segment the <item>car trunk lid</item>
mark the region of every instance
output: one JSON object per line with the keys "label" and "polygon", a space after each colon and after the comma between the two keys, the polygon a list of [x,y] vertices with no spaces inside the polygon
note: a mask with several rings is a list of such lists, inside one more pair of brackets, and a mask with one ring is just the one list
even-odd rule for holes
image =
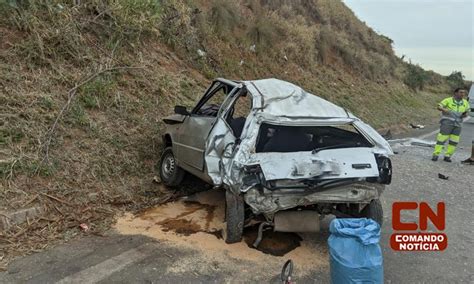
{"label": "car trunk lid", "polygon": [[376,159],[372,148],[360,147],[354,147],[350,148],[343,148],[322,150],[316,153],[308,152],[272,153],[274,152],[258,153],[254,154],[253,161],[259,164],[267,181],[285,179],[304,179],[317,178],[322,180],[327,179],[336,179],[357,178],[378,177],[379,175]]}

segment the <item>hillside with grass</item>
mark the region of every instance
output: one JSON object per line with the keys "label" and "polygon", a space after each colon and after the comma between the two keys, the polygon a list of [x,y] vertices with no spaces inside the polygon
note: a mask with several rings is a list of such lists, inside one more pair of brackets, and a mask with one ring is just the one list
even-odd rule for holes
{"label": "hillside with grass", "polygon": [[116,214],[125,210],[135,210],[165,201],[184,193],[179,189],[174,191],[161,187],[156,179],[156,166],[161,149],[162,118],[171,113],[175,104],[192,106],[215,76],[245,80],[274,77],[298,84],[308,91],[342,106],[378,128],[400,130],[411,122],[425,124],[436,121],[438,114],[434,107],[437,101],[448,94],[453,85],[449,79],[403,61],[394,54],[391,39],[375,32],[364,24],[339,0],[182,1],[176,0],[94,0],[90,1],[28,0],[0,0],[0,167],[2,179],[0,191],[0,211],[5,212],[35,206],[41,208],[44,216],[10,228],[0,234],[0,247],[6,260],[17,254],[41,249],[52,243],[67,240],[84,233],[78,225],[87,224],[90,229],[87,233],[99,233],[107,229]]}

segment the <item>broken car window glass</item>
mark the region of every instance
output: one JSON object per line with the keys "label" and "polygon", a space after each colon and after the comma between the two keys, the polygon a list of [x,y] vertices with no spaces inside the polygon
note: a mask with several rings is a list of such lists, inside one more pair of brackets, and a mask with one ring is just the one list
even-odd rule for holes
{"label": "broken car window glass", "polygon": [[342,148],[349,144],[353,147],[369,147],[373,146],[351,125],[337,126],[285,126],[263,123],[260,129],[256,148],[256,152],[295,152],[316,150],[322,148],[338,148],[339,144]]}

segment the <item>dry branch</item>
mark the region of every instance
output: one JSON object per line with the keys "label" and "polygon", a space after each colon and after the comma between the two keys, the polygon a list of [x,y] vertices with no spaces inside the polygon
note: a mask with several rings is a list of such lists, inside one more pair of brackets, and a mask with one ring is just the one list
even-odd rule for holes
{"label": "dry branch", "polygon": [[34,197],[29,200],[24,204],[23,205],[22,207],[25,207],[37,199],[39,196],[37,193]]}
{"label": "dry branch", "polygon": [[40,193],[43,195],[49,198],[59,202],[65,204],[69,206],[72,206],[71,203],[70,203],[59,198],[45,193]]}

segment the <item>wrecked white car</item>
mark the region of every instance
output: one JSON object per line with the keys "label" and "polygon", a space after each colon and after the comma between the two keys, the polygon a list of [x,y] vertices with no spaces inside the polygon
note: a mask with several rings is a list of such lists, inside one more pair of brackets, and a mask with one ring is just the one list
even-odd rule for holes
{"label": "wrecked white car", "polygon": [[227,243],[240,242],[244,226],[253,220],[261,220],[261,226],[272,226],[274,230],[299,232],[319,230],[320,215],[333,214],[339,217],[369,217],[382,224],[383,214],[379,198],[386,184],[391,182],[392,169],[389,157],[392,153],[389,144],[372,128],[346,110],[312,94],[293,84],[275,79],[268,79],[252,81],[232,81],[224,79],[216,79],[193,109],[189,110],[182,106],[175,106],[175,114],[164,119],[167,128],[163,138],[165,147],[160,164],[160,176],[165,185],[174,186],[180,185],[186,171],[209,183],[226,190],[226,217],[223,235]]}

